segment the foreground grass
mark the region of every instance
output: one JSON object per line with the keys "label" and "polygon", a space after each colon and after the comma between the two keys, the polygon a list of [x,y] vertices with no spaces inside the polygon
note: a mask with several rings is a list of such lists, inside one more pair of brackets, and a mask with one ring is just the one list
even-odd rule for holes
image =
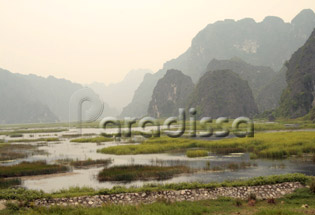
{"label": "foreground grass", "polygon": [[72,139],[71,142],[84,143],[90,143],[88,142],[96,143],[109,142],[114,140],[111,138],[106,137],[102,136],[97,136],[99,137],[85,138]]}
{"label": "foreground grass", "polygon": [[209,150],[214,153],[223,154],[242,152],[250,152],[258,158],[263,158],[282,159],[293,155],[302,156],[303,153],[307,153],[311,154],[315,153],[315,132],[302,132],[296,131],[294,132],[257,133],[253,138],[249,137],[245,138],[235,138],[215,140],[209,141],[197,139],[180,138],[174,139],[176,138],[162,137],[149,139],[138,145],[127,145],[115,146],[101,149],[99,152],[107,154],[123,155],[134,154],[140,154],[163,153],[174,150],[196,148],[203,148]]}
{"label": "foreground grass", "polygon": [[147,180],[163,180],[171,178],[175,175],[182,173],[185,173],[190,172],[190,169],[184,166],[173,166],[165,167],[159,166],[137,165],[126,165],[124,166],[116,166],[108,168],[105,168],[99,173],[98,178],[99,181],[124,181]]}
{"label": "foreground grass", "polygon": [[62,172],[66,172],[68,170],[67,167],[59,165],[54,165],[46,164],[46,162],[42,161],[39,161],[35,162],[23,162],[19,164],[11,166],[0,166],[0,178],[17,177],[24,176],[41,175],[46,174],[50,174]]}
{"label": "foreground grass", "polygon": [[[192,202],[179,202],[171,203],[162,199],[155,203],[135,206],[127,205],[106,205],[100,208],[66,207],[56,207],[46,208],[42,207],[28,208],[21,208],[16,205],[10,205],[9,209],[2,211],[2,214],[7,215],[11,214],[32,215],[37,215],[44,214],[53,215],[62,214],[66,215],[70,214],[99,215],[103,214],[116,215],[139,215],[137,214],[146,215],[155,215],[159,214],[168,215],[192,215],[190,214],[199,215],[213,214],[220,215],[235,214],[258,215],[290,215],[315,214],[315,194],[309,191],[309,189],[300,189],[294,193],[283,198],[275,200],[275,204],[268,204],[267,201],[257,201],[254,206],[249,206],[246,201],[235,200],[228,198],[221,198],[217,200],[208,200]],[[307,204],[310,208],[301,208],[302,204]]]}

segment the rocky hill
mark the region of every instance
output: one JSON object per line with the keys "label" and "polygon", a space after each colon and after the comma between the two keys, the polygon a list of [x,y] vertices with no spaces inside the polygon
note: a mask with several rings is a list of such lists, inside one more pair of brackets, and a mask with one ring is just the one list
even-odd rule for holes
{"label": "rocky hill", "polygon": [[207,67],[206,71],[225,70],[230,70],[236,73],[244,80],[248,81],[248,83],[253,92],[254,97],[256,97],[263,87],[272,80],[272,78],[275,74],[275,73],[270,67],[262,66],[255,66],[247,63],[241,59],[236,57],[233,58],[229,60],[219,60],[215,59],[211,60]]}
{"label": "rocky hill", "polygon": [[164,77],[159,80],[154,88],[152,98],[149,105],[148,112],[149,115],[158,118],[163,117],[178,116],[178,108],[184,108],[188,98],[194,89],[194,85],[191,78],[189,76],[185,75],[180,71],[176,70],[168,70]]}
{"label": "rocky hill", "polygon": [[311,35],[304,45],[295,52],[292,56],[290,60],[285,64],[288,69],[286,75],[286,80],[288,84],[281,97],[280,106],[276,113],[281,116],[294,118],[303,116],[309,113],[309,112],[315,105],[315,28]]}
{"label": "rocky hill", "polygon": [[208,116],[213,118],[222,117],[229,117],[233,118],[237,117],[244,116],[250,117],[258,113],[258,109],[253,97],[252,92],[249,86],[247,81],[241,79],[239,75],[229,70],[218,70],[216,71],[210,71],[204,74],[200,79],[193,93],[192,100],[189,106],[197,108],[197,113],[199,117]]}

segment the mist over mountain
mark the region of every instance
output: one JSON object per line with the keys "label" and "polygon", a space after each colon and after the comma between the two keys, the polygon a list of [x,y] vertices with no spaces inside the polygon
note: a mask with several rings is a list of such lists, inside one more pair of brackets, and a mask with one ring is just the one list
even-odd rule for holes
{"label": "mist over mountain", "polygon": [[0,124],[19,123],[36,123],[57,122],[58,118],[49,108],[46,104],[42,103],[35,95],[37,94],[35,89],[24,78],[10,72],[6,70],[0,69],[0,94],[1,98],[0,107]]}
{"label": "mist over mountain", "polygon": [[[176,58],[165,63],[162,69],[155,73],[149,78],[145,78],[136,91],[132,100],[124,109],[121,116],[142,116],[147,114],[148,107],[153,91],[155,85],[160,78],[163,77],[167,70],[172,69],[180,70],[185,74],[190,76],[195,83],[206,69],[209,62],[213,59],[229,59],[237,57],[252,65],[270,67],[275,71],[279,71],[283,65],[298,48],[303,45],[311,33],[315,25],[315,14],[311,9],[302,10],[290,23],[285,23],[281,18],[275,17],[267,17],[261,22],[256,22],[252,19],[248,18],[237,21],[229,20],[219,21],[208,25],[193,38],[191,45],[186,52]],[[258,95],[255,89],[254,95]]]}
{"label": "mist over mountain", "polygon": [[152,97],[152,93],[159,79],[163,77],[164,73],[160,73],[150,74],[149,73],[145,75],[143,80],[139,86],[134,93],[134,95],[131,102],[125,107],[124,107],[122,112],[120,116],[123,117],[141,117],[147,115],[148,106],[150,101]]}
{"label": "mist over mountain", "polygon": [[258,109],[253,96],[250,88],[247,81],[241,79],[239,75],[229,70],[218,70],[216,71],[209,71],[204,74],[200,79],[192,95],[192,100],[189,106],[196,108],[197,112],[197,116],[202,117],[210,117],[215,118],[224,116],[233,118],[241,116],[253,116],[258,113]]}
{"label": "mist over mountain", "polygon": [[286,73],[286,80],[288,85],[285,89],[281,97],[280,107],[276,112],[281,116],[295,118],[303,116],[309,113],[311,109],[315,107],[315,28],[311,35],[303,46],[297,50],[286,64],[286,66],[288,69]]}
{"label": "mist over mountain", "polygon": [[133,96],[135,91],[139,85],[143,80],[144,76],[148,73],[151,74],[152,72],[151,70],[143,69],[139,69],[137,70],[131,70],[125,77],[121,82],[106,85],[103,83],[95,82],[91,84],[87,85],[89,87],[94,90],[97,94],[99,94],[102,100],[113,108],[117,110],[117,114],[121,112],[123,108],[124,107],[131,102]]}
{"label": "mist over mountain", "polygon": [[[52,122],[69,122],[69,102],[72,95],[78,90],[85,88],[81,85],[64,79],[58,79],[54,77],[50,76],[46,78],[34,75],[25,75],[13,73],[6,70],[0,70],[0,90],[2,101],[0,107],[0,123],[4,124],[15,123],[29,123]],[[111,115],[116,113],[105,102],[104,107],[104,115]],[[88,104],[83,107],[88,109]]]}
{"label": "mist over mountain", "polygon": [[188,98],[194,89],[194,84],[189,76],[185,75],[180,71],[176,70],[168,70],[164,76],[164,77],[159,80],[156,85],[153,92],[152,98],[149,105],[148,112],[149,115],[157,118],[174,116],[178,115],[178,108],[185,108],[186,103]]}

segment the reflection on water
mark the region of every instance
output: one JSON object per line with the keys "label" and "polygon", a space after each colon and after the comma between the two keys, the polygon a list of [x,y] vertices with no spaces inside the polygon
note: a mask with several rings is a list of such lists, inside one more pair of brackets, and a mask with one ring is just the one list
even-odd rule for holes
{"label": "reflection on water", "polygon": [[[207,172],[196,172],[192,174],[184,174],[162,182],[152,181],[148,181],[144,182],[140,181],[132,182],[127,184],[121,183],[103,182],[101,183],[97,181],[96,177],[98,173],[103,168],[77,169],[73,170],[74,174],[40,179],[33,178],[33,179],[28,178],[23,181],[23,186],[32,189],[43,190],[47,192],[56,191],[65,188],[76,186],[86,186],[96,188],[111,188],[118,185],[131,186],[139,186],[149,183],[167,183],[190,182],[204,182],[221,181],[237,179],[243,179],[252,177],[290,173],[303,173],[309,175],[315,175],[315,165],[311,162],[299,162],[288,160],[250,160],[249,155],[247,154],[236,153],[225,156],[219,156],[214,154],[204,158],[187,158],[184,153],[168,154],[127,155],[121,155],[121,156],[101,154],[96,152],[99,149],[106,147],[125,144],[121,142],[109,142],[100,144],[92,143],[75,143],[63,138],[60,142],[44,144],[37,149],[47,151],[47,154],[41,155],[33,155],[27,158],[14,161],[5,165],[11,165],[23,161],[45,160],[50,163],[60,160],[67,159],[79,160],[90,159],[105,159],[109,158],[113,159],[112,165],[137,164],[158,165],[184,165],[196,169],[200,169],[209,168],[222,167],[231,163],[235,163],[239,164],[243,162],[248,162],[255,165],[245,169],[240,169],[235,171]],[[35,134],[33,138],[37,138],[43,135],[62,137],[61,135],[75,133],[75,129],[65,132],[61,132],[54,134]],[[102,129],[83,129],[83,133],[100,133]],[[115,132],[115,128],[111,131]]]}

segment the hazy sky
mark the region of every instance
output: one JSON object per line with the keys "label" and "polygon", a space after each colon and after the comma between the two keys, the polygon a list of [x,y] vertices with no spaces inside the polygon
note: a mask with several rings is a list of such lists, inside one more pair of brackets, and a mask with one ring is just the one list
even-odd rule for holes
{"label": "hazy sky", "polygon": [[225,18],[240,19],[246,17],[252,17],[258,22],[268,15],[274,15],[282,18],[288,23],[295,15],[303,9],[308,8],[315,10],[315,0],[309,0],[219,0],[98,0],[0,0],[0,68],[8,69],[12,72],[27,74],[31,73],[43,76],[53,75],[59,78],[65,78],[79,83],[102,82],[107,83],[120,81],[130,69],[145,68],[151,69],[155,72],[160,69],[165,61],[175,58],[186,50],[189,46],[193,37],[208,24]]}

